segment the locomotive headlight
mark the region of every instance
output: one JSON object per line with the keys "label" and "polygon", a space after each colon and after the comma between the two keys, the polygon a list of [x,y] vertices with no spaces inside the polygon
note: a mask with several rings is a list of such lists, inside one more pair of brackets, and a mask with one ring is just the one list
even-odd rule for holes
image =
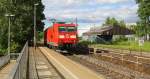
{"label": "locomotive headlight", "polygon": [[71,35],[70,38],[76,38],[76,35]]}
{"label": "locomotive headlight", "polygon": [[59,35],[59,38],[65,38],[65,36],[63,35]]}

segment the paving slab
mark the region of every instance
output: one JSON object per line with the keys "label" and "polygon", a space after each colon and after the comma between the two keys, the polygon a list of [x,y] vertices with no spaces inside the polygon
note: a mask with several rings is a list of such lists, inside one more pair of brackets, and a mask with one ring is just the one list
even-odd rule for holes
{"label": "paving slab", "polygon": [[8,77],[9,73],[9,71],[10,73],[12,69],[16,63],[16,61],[12,60],[13,61],[9,61],[11,62],[9,63],[0,70],[0,79],[6,79]]}
{"label": "paving slab", "polygon": [[37,65],[36,68],[39,69],[47,69],[49,68],[45,65]]}
{"label": "paving slab", "polygon": [[38,75],[41,76],[52,76],[52,73],[49,71],[38,71]]}
{"label": "paving slab", "polygon": [[45,62],[41,61],[37,62],[38,65],[45,65]]}

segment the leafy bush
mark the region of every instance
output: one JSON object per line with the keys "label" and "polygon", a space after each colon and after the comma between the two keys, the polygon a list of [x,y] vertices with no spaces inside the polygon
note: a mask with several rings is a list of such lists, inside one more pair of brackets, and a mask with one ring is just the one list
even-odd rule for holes
{"label": "leafy bush", "polygon": [[118,38],[111,42],[113,43],[110,44],[117,44],[121,42],[128,41],[128,40],[129,39],[124,36],[119,36],[119,38]]}
{"label": "leafy bush", "polygon": [[5,54],[7,51],[6,49],[0,49],[0,56]]}
{"label": "leafy bush", "polygon": [[38,32],[38,41],[41,41],[44,37],[44,32]]}
{"label": "leafy bush", "polygon": [[21,47],[18,43],[14,42],[12,42],[11,45],[11,52],[16,53],[20,52],[21,51]]}

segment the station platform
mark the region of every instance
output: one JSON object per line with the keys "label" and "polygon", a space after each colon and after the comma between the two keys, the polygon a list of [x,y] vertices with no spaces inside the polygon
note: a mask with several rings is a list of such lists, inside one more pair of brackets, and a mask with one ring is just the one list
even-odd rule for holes
{"label": "station platform", "polygon": [[2,68],[0,70],[0,79],[7,79],[8,76],[12,69],[16,63],[16,61],[14,60],[12,60]]}
{"label": "station platform", "polygon": [[100,75],[84,66],[83,66],[80,64],[73,61],[58,53],[45,47],[40,47],[40,48],[43,53],[48,59],[56,68],[65,78],[66,79],[106,79],[101,75]]}

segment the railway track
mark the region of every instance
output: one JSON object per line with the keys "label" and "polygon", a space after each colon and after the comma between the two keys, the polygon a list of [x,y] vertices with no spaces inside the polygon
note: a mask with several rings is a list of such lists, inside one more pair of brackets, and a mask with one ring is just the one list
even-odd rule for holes
{"label": "railway track", "polygon": [[[132,54],[124,53],[120,53],[108,52],[106,49],[107,53],[103,52],[103,53],[94,54],[90,54],[80,55],[79,54],[71,56],[68,56],[69,58],[78,62],[84,65],[85,65],[90,68],[97,72],[106,76],[106,78],[111,79],[150,79],[150,69],[149,71],[150,64],[149,66],[150,59],[149,57],[141,56]],[[79,49],[77,51],[75,50],[70,51],[75,53],[78,52],[82,53],[81,52],[81,51],[85,51],[87,50]],[[77,52],[74,52],[75,51]]]}
{"label": "railway track", "polygon": [[141,56],[130,54],[114,53],[110,52],[112,53],[102,53],[94,55],[94,57],[99,59],[100,60],[107,61],[114,64],[126,67],[130,69],[141,73],[150,75],[150,68],[149,70],[150,64],[149,65],[150,61],[150,58],[148,57]]}
{"label": "railway track", "polygon": [[29,54],[29,78],[27,79],[64,79],[64,78],[56,69],[51,63],[51,62],[48,61],[48,60],[43,54],[39,48],[37,48],[35,52],[34,48],[30,47],[32,48],[29,48],[30,53]]}

